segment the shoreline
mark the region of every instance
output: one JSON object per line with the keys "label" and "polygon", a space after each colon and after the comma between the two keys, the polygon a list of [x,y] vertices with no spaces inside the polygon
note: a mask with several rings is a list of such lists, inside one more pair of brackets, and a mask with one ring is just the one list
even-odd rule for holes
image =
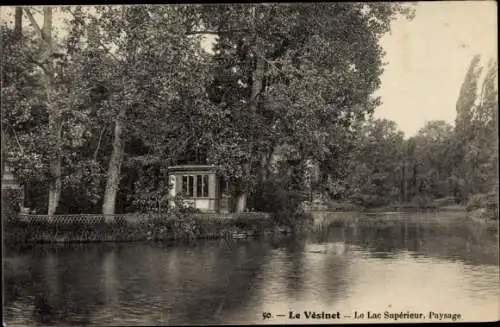
{"label": "shoreline", "polygon": [[3,235],[5,243],[22,244],[102,243],[143,242],[169,242],[199,240],[230,239],[248,239],[272,236],[278,236],[311,231],[320,231],[330,227],[351,227],[363,224],[384,225],[405,221],[410,222],[440,222],[445,223],[461,221],[465,222],[470,221],[488,230],[498,230],[498,220],[479,218],[468,214],[464,208],[454,207],[426,210],[383,211],[379,210],[355,211],[336,211],[318,210],[308,211],[312,219],[308,227],[300,229],[295,229],[278,224],[267,213],[245,213],[238,215],[195,214],[184,217],[167,217],[159,215],[125,215],[116,215],[113,221],[106,221],[102,215],[65,215],[55,216],[49,220],[47,216],[38,216],[22,215],[17,218],[3,222]]}
{"label": "shoreline", "polygon": [[179,217],[156,215],[116,215],[111,219],[102,215],[61,215],[50,217],[41,215],[37,216],[24,215],[3,222],[3,236],[5,243],[31,244],[40,243],[52,243],[56,244],[71,243],[98,243],[121,242],[167,242],[180,240],[185,241],[201,239],[241,239],[271,235],[289,234],[290,230],[276,224],[267,214],[241,214],[230,220],[226,214],[220,216],[213,215],[205,217],[198,214]]}
{"label": "shoreline", "polygon": [[353,227],[361,224],[374,225],[387,225],[392,223],[409,222],[419,223],[423,222],[428,223],[440,223],[444,224],[451,223],[471,223],[487,230],[498,232],[499,228],[498,220],[492,219],[472,217],[464,208],[444,208],[446,209],[429,210],[383,211],[333,211],[319,210],[309,212],[313,215],[314,223],[313,225],[315,230],[320,230],[332,225],[338,227]]}

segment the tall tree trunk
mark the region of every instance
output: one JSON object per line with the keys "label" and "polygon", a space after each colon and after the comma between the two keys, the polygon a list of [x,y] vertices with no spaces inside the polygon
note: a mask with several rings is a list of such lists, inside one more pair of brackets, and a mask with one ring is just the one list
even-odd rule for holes
{"label": "tall tree trunk", "polygon": [[[103,215],[114,215],[115,213],[116,196],[119,188],[121,164],[122,164],[124,148],[124,137],[123,139],[124,122],[126,110],[124,105],[121,109],[115,124],[113,147],[108,169],[108,173],[104,196],[103,203]],[[106,217],[106,220],[113,218],[111,217]]]}
{"label": "tall tree trunk", "polygon": [[400,191],[400,204],[406,203],[407,198],[406,193],[406,159],[403,159],[402,164],[401,178]]}
{"label": "tall tree trunk", "polygon": [[22,35],[22,8],[20,7],[16,7],[15,10],[15,20],[14,31],[16,36],[19,37]]}
{"label": "tall tree trunk", "polygon": [[[256,116],[258,101],[258,97],[262,89],[264,76],[265,64],[263,57],[264,49],[262,39],[258,35],[256,29],[254,29],[255,37],[255,49],[254,54],[256,61],[256,67],[252,74],[252,82],[251,97],[249,103],[249,111],[252,116]],[[241,192],[237,198],[237,203],[236,212],[241,212],[245,210],[246,206],[247,196],[248,196],[247,192]],[[245,174],[252,175],[252,168],[251,161],[243,166]],[[256,137],[252,133],[249,147],[250,158],[253,157],[254,138]],[[255,8],[252,8],[252,12],[254,20],[254,25],[256,25],[257,19],[256,20]]]}
{"label": "tall tree trunk", "polygon": [[3,178],[5,170],[5,157],[6,145],[7,141],[6,140],[7,134],[5,133],[4,126],[2,126],[1,131],[1,180],[3,183]]}
{"label": "tall tree trunk", "polygon": [[50,129],[54,134],[54,143],[52,144],[53,150],[52,157],[50,161],[50,169],[52,178],[49,184],[48,215],[52,215],[56,213],[59,202],[62,184],[61,177],[61,144],[60,125],[54,108],[52,104],[53,80],[53,70],[52,57],[53,51],[52,28],[52,8],[47,6],[43,8],[44,20],[43,26],[41,30],[42,37],[46,44],[47,49],[43,61],[46,60],[47,64],[47,68],[44,77],[45,88],[46,92],[47,103],[49,107],[49,123]]}
{"label": "tall tree trunk", "polygon": [[239,213],[244,212],[246,208],[247,200],[247,195],[246,193],[242,193],[237,197],[236,212]]}
{"label": "tall tree trunk", "polygon": [[413,188],[411,192],[411,196],[410,200],[414,197],[418,195],[418,183],[417,172],[417,168],[416,164],[413,164],[413,171],[412,182],[412,186]]}
{"label": "tall tree trunk", "polygon": [[[52,177],[49,183],[48,210],[48,215],[55,214],[59,202],[62,184],[61,169],[61,127],[58,116],[52,102],[53,84],[53,70],[54,72],[52,53],[53,55],[52,22],[52,8],[48,6],[43,8],[43,25],[41,29],[28,8],[23,9],[34,28],[38,33],[40,37],[45,44],[45,51],[41,59],[41,63],[46,63],[44,75],[44,83],[47,105],[49,113],[49,127],[53,134],[52,151],[50,162],[50,170]],[[22,12],[16,10],[16,24],[22,24]]]}
{"label": "tall tree trunk", "polygon": [[57,153],[54,154],[55,158],[52,159],[51,164],[51,173],[53,180],[49,186],[48,215],[55,215],[59,203],[62,186],[61,175],[61,160],[60,156],[59,149],[55,149]]}
{"label": "tall tree trunk", "polygon": [[268,162],[268,158],[267,154],[262,154],[259,161],[259,166],[258,177],[257,179],[259,183],[262,183],[267,181],[268,173],[268,167],[269,163]]}

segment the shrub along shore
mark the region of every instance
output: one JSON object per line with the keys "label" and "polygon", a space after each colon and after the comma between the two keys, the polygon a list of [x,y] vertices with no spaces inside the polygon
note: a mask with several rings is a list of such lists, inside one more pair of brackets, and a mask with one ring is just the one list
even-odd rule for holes
{"label": "shrub along shore", "polygon": [[285,234],[295,232],[292,228],[278,224],[267,213],[243,213],[234,215],[196,214],[191,214],[181,217],[168,215],[116,215],[110,218],[103,215],[56,215],[51,217],[43,215],[20,215],[4,222],[4,240],[8,243],[55,243],[78,242],[120,242],[143,241],[160,241],[206,239],[258,237],[268,235]]}

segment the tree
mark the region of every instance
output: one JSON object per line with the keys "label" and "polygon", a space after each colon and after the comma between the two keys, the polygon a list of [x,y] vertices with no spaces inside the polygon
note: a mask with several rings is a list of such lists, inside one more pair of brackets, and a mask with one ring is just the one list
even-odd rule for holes
{"label": "tree", "polygon": [[[78,103],[82,99],[78,96],[76,80],[81,80],[81,76],[75,76],[74,62],[70,55],[71,51],[64,47],[64,43],[52,36],[51,20],[52,8],[45,8],[43,13],[45,23],[41,30],[30,8],[23,8],[24,13],[31,20],[31,26],[27,26],[21,35],[17,35],[19,28],[15,26],[14,33],[18,37],[11,37],[9,30],[2,26],[2,38],[3,42],[2,79],[2,88],[2,127],[10,137],[6,143],[7,153],[6,157],[15,170],[16,176],[22,183],[29,185],[27,195],[49,192],[42,197],[49,203],[42,205],[39,199],[28,198],[33,205],[51,214],[57,213],[61,191],[69,186],[80,185],[74,181],[75,173],[79,174],[86,163],[78,158],[78,153],[82,149],[85,112]],[[16,11],[16,23],[23,19],[17,18],[20,13]],[[81,184],[83,191],[87,184]]]}
{"label": "tree", "polygon": [[[9,45],[12,45],[12,42],[19,42],[22,37],[22,7],[15,7],[15,18],[14,31],[13,35],[10,39],[10,42],[5,42]],[[1,175],[3,181],[3,177],[5,169],[5,157],[6,153],[5,152],[7,145],[7,141],[8,133],[4,132],[7,127],[2,118],[1,136]],[[8,82],[4,77],[4,74],[2,74],[2,88],[9,87]],[[6,28],[2,27],[2,41],[4,35],[8,33]],[[2,111],[2,116],[3,118],[3,109]]]}
{"label": "tree", "polygon": [[497,187],[498,173],[497,162],[498,164],[498,142],[497,137],[498,129],[498,96],[497,73],[498,69],[496,61],[490,60],[487,67],[485,76],[481,86],[481,90],[478,95],[477,104],[473,109],[470,125],[472,136],[467,145],[466,143],[466,153],[464,159],[465,165],[471,169],[469,173],[474,193],[488,193]]}
{"label": "tree", "polygon": [[29,8],[24,9],[25,14],[27,15],[33,28],[37,33],[40,41],[39,45],[40,49],[38,60],[38,65],[43,71],[42,75],[43,87],[44,90],[43,99],[48,112],[48,131],[49,129],[48,139],[50,143],[49,149],[50,161],[50,172],[51,176],[49,180],[48,214],[53,215],[56,211],[59,201],[62,186],[61,177],[61,124],[58,110],[60,109],[55,104],[54,95],[54,46],[52,32],[52,8],[47,6],[43,8],[43,27],[39,26]]}
{"label": "tree", "polygon": [[370,119],[361,128],[359,135],[356,139],[357,144],[350,161],[348,169],[348,173],[344,181],[346,190],[344,196],[356,203],[365,207],[379,206],[389,204],[398,201],[400,196],[400,185],[402,170],[404,138],[402,132],[397,130],[396,124],[392,121],[385,119]]}
{"label": "tree", "polygon": [[456,186],[455,188],[461,200],[465,201],[470,194],[474,192],[470,174],[473,167],[468,167],[463,160],[466,154],[466,147],[473,137],[473,133],[471,124],[473,113],[477,98],[478,80],[482,70],[480,63],[480,56],[476,55],[471,61],[463,83],[461,87],[456,107],[457,115],[455,124],[456,140],[453,151],[454,163],[454,177]]}
{"label": "tree", "polygon": [[411,191],[412,196],[419,195],[424,195],[433,198],[440,198],[448,196],[452,191],[450,183],[452,164],[450,160],[450,152],[454,135],[452,126],[444,121],[430,121],[424,126],[412,140],[413,144],[411,153],[407,159],[409,163],[414,165],[413,188]]}
{"label": "tree", "polygon": [[278,151],[280,159],[301,168],[309,160],[323,163],[330,173],[335,172],[327,163],[339,159],[347,150],[333,140],[343,134],[347,135],[351,124],[373,110],[379,101],[370,95],[379,87],[383,52],[377,41],[390,28],[390,22],[404,8],[400,5],[386,4],[328,4],[253,5],[207,6],[201,7],[202,26],[207,28],[199,33],[217,33],[218,39],[214,54],[215,68],[214,81],[210,88],[213,102],[221,108],[223,114],[215,114],[209,118],[223,127],[216,134],[208,136],[212,139],[208,161],[223,167],[223,172],[235,187],[235,195],[244,198],[253,188],[260,178],[267,175],[265,168]]}
{"label": "tree", "polygon": [[480,78],[484,68],[480,63],[480,56],[475,56],[472,60],[461,89],[457,105],[457,116],[455,130],[455,140],[452,151],[454,164],[453,175],[456,190],[462,202],[466,201],[470,195],[477,193],[486,193],[494,187],[491,181],[496,180],[498,175],[497,169],[498,151],[497,144],[498,100],[498,88],[496,83],[497,73],[497,63],[493,61],[489,62],[480,88],[479,89]]}
{"label": "tree", "polygon": [[[1,26],[2,40],[2,73],[1,77],[2,85],[2,99],[1,103],[2,115],[2,170],[7,161],[22,184],[26,184],[29,179],[44,173],[40,154],[42,151],[31,146],[36,138],[36,127],[47,124],[45,107],[38,105],[44,102],[46,96],[42,91],[44,66],[40,61],[42,46],[39,41],[39,35],[33,35],[38,31],[31,29],[22,29],[22,8],[16,8],[14,29],[12,30],[6,26]],[[41,128],[47,131],[47,127]]]}
{"label": "tree", "polygon": [[[183,122],[178,121],[170,122],[172,108],[187,104],[197,110],[205,105],[203,90],[199,85],[204,81],[203,58],[199,45],[199,37],[187,36],[187,30],[189,23],[189,8],[173,6],[138,6],[134,7],[118,6],[96,7],[96,14],[91,14],[73,11],[73,16],[84,26],[92,26],[88,50],[93,53],[92,57],[101,59],[91,61],[90,71],[96,73],[98,78],[92,76],[94,87],[104,83],[109,96],[100,103],[100,110],[107,112],[114,126],[102,207],[103,214],[115,213],[116,200],[119,189],[122,165],[126,157],[125,149],[128,142],[137,141],[142,150],[135,154],[144,162],[153,159],[157,165],[166,155],[164,146],[161,141],[174,147],[178,145],[181,135],[171,135]],[[170,141],[173,137],[177,143]]]}

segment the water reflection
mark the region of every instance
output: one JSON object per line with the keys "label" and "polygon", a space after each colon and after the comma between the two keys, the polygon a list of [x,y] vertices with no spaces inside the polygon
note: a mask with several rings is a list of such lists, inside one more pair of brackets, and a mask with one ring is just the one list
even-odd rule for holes
{"label": "water reflection", "polygon": [[341,311],[347,313],[356,310],[384,310],[455,311],[472,320],[498,319],[498,261],[497,236],[458,221],[447,223],[403,221],[378,224],[369,224],[346,228],[333,227],[306,237],[263,240],[213,241],[180,245],[142,244],[135,243],[123,244],[79,245],[55,247],[41,246],[25,249],[7,249],[4,265],[6,318],[9,325],[161,325],[227,323],[303,323],[308,321],[290,321],[284,318],[262,321],[262,312],[289,314],[289,310]]}

